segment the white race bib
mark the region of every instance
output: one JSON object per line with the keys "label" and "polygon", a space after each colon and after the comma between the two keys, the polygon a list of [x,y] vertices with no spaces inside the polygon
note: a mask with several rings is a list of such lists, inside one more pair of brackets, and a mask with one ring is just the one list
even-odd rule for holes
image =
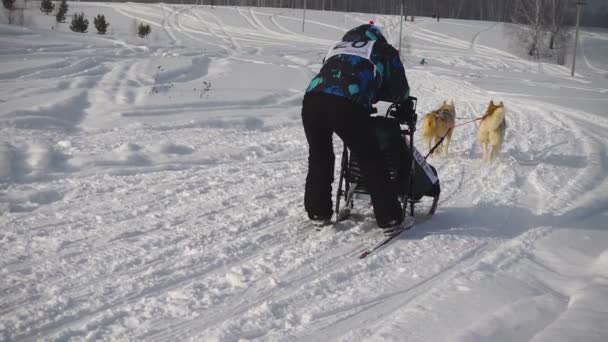
{"label": "white race bib", "polygon": [[372,53],[373,47],[376,41],[363,41],[359,42],[341,42],[332,47],[329,51],[325,59],[325,61],[332,57],[337,55],[344,54],[353,55],[361,57],[371,61],[370,58]]}

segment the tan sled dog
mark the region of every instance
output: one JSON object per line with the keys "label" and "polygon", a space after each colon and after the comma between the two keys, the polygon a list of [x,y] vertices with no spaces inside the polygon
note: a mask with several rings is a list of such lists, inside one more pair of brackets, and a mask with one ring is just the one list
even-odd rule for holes
{"label": "tan sled dog", "polygon": [[448,104],[445,100],[440,107],[440,108],[427,114],[423,121],[423,139],[429,150],[445,136],[445,138],[442,143],[437,148],[435,152],[440,153],[445,146],[444,155],[447,156],[448,152],[448,148],[451,140],[453,131],[455,124],[456,113],[453,101]]}
{"label": "tan sled dog", "polygon": [[492,162],[495,157],[500,153],[504,138],[506,127],[506,110],[502,101],[496,106],[493,101],[490,101],[486,112],[482,118],[478,134],[478,139],[483,151],[483,160],[487,162]]}

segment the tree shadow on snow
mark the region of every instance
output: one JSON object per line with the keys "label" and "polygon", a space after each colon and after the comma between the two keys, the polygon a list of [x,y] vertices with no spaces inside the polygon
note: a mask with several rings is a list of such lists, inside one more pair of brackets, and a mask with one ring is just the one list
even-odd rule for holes
{"label": "tree shadow on snow", "polygon": [[589,211],[585,213],[575,210],[557,216],[553,213],[536,214],[529,209],[521,207],[486,205],[472,208],[465,208],[451,207],[438,209],[435,215],[428,220],[418,224],[415,229],[407,234],[406,239],[421,239],[427,236],[441,234],[462,235],[480,238],[499,238],[508,239],[513,238],[530,229],[542,227],[591,229],[596,230],[605,230],[605,224],[601,223],[608,219],[608,215],[605,211],[599,212]]}

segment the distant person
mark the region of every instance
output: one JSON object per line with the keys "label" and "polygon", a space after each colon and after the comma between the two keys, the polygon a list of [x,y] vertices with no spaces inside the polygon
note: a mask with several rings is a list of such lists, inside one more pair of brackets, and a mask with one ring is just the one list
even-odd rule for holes
{"label": "distant person", "polygon": [[440,21],[440,17],[439,10],[436,14],[436,18],[438,22]]}
{"label": "distant person", "polygon": [[424,59],[426,58],[422,58],[422,60],[420,62],[421,65],[423,65],[427,64],[426,60]]}
{"label": "distant person", "polygon": [[304,202],[308,216],[315,226],[328,225],[333,214],[332,203],[332,185],[334,178],[334,167],[335,157],[332,142],[332,136],[335,132],[351,151],[358,156],[362,170],[368,175],[368,185],[377,224],[388,235],[400,229],[403,218],[401,207],[398,197],[397,189],[391,184],[387,167],[380,151],[370,115],[374,110],[372,105],[380,101],[399,103],[405,103],[409,97],[409,87],[398,51],[388,43],[379,27],[371,22],[348,31],[343,37],[341,42],[334,45],[327,54],[320,72],[311,80],[303,100],[302,113],[303,126],[309,146],[308,171],[306,180]]}

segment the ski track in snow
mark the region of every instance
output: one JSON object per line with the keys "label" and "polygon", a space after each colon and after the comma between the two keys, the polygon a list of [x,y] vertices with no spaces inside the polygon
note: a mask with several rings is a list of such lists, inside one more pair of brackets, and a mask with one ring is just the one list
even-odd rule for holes
{"label": "ski track in snow", "polygon": [[[16,37],[6,25],[0,26],[0,45],[17,44],[14,51],[1,50],[2,63],[12,66],[29,57],[27,43],[41,44],[29,64],[0,70],[0,132],[0,251],[0,341],[135,340],[157,341],[178,340],[234,341],[239,340],[452,340],[456,341],[549,340],[564,326],[586,325],[596,335],[567,335],[575,339],[605,338],[607,331],[596,324],[607,317],[600,309],[608,272],[605,229],[589,229],[580,222],[601,223],[608,206],[607,117],[550,102],[544,92],[555,85],[602,102],[607,82],[564,80],[564,69],[527,61],[498,48],[480,44],[480,37],[495,34],[498,24],[470,22],[450,24],[472,33],[469,40],[451,34],[429,18],[419,18],[406,32],[409,83],[418,102],[419,121],[445,99],[455,101],[459,123],[481,117],[490,99],[506,103],[508,126],[502,153],[492,165],[483,164],[477,137],[477,121],[455,128],[449,157],[429,157],[441,177],[442,193],[437,214],[362,261],[356,257],[379,237],[368,199],[356,200],[354,218],[318,232],[312,232],[302,207],[308,148],[300,122],[302,89],[318,69],[327,46],[346,31],[340,22],[353,25],[368,21],[366,15],[311,11],[303,34],[298,10],[138,4],[75,4],[75,9],[111,11],[114,34],[85,43],[66,30],[35,29]],[[153,37],[145,41],[129,36],[133,20],[153,25]],[[390,41],[397,41],[399,18],[382,16],[381,21]],[[533,92],[504,90],[514,80]],[[589,70],[602,73],[586,56],[582,55]],[[429,66],[418,66],[410,59],[428,58]],[[336,140],[336,166],[340,165],[341,144]],[[426,153],[419,131],[416,137],[420,151]],[[588,249],[570,247],[576,242]]]}

